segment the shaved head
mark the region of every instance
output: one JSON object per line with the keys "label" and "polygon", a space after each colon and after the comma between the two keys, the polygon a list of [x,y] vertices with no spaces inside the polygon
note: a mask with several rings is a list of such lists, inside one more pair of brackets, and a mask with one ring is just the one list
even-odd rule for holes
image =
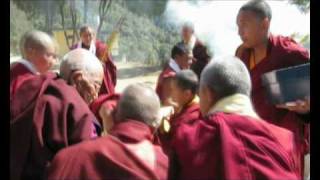
{"label": "shaved head", "polygon": [[150,87],[141,83],[130,85],[126,87],[121,97],[118,105],[117,118],[119,120],[131,119],[143,122],[153,127],[157,127],[158,125],[160,105],[160,101],[157,95],[154,90]]}
{"label": "shaved head", "polygon": [[200,107],[201,113],[205,115],[209,112],[210,108],[214,106],[220,99],[236,94],[242,94],[250,97],[251,89],[251,81],[249,73],[247,68],[244,64],[239,58],[232,56],[227,56],[222,58],[211,61],[203,70],[201,74],[199,95],[200,99]]}
{"label": "shaved head", "polygon": [[91,53],[87,50],[80,48],[73,50],[66,54],[63,58],[60,68],[60,75],[68,82],[70,81],[71,75],[73,71],[80,70],[89,75],[92,74],[103,74],[103,68],[101,63],[96,56]]}
{"label": "shaved head", "polygon": [[69,84],[75,86],[80,94],[89,105],[93,100],[97,98],[103,79],[104,72],[103,67],[101,63],[96,56],[87,50],[80,48],[73,50],[68,53],[64,56],[60,66],[60,74],[65,81]]}
{"label": "shaved head", "polygon": [[47,49],[52,46],[54,46],[56,45],[53,40],[49,35],[44,32],[36,30],[32,30],[24,34],[20,42],[20,48],[22,56],[25,58],[27,52],[28,54],[29,50],[33,50],[43,51]]}
{"label": "shaved head", "polygon": [[250,96],[251,88],[251,82],[249,73],[246,67],[240,59],[232,56],[228,57],[221,58],[213,61],[206,66],[203,71],[201,75],[201,80],[200,85],[206,85],[216,93],[221,98],[238,93]]}
{"label": "shaved head", "polygon": [[56,63],[57,57],[57,52],[58,46],[56,42],[49,35],[44,32],[35,30],[33,30],[26,33],[25,33],[20,42],[20,47],[21,53],[23,58],[31,63],[40,74],[44,74],[45,73]]}
{"label": "shaved head", "polygon": [[270,21],[272,17],[272,12],[270,7],[268,3],[264,0],[252,0],[250,1],[249,1],[240,8],[240,11],[250,11],[254,13],[255,13],[256,16],[261,19],[268,18]]}

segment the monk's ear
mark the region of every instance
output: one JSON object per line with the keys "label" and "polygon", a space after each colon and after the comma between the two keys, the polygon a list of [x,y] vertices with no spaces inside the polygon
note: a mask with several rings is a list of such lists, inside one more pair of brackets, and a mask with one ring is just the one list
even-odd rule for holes
{"label": "monk's ear", "polygon": [[215,104],[218,100],[218,98],[216,94],[213,89],[208,87],[209,86],[205,86],[204,89],[204,93],[205,93],[208,100],[211,106]]}
{"label": "monk's ear", "polygon": [[270,21],[267,17],[263,19],[262,22],[262,26],[264,30],[268,31],[270,26]]}

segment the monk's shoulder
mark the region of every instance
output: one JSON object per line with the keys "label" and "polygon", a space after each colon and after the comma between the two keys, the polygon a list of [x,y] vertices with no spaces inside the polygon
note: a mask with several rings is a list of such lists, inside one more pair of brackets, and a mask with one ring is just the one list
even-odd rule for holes
{"label": "monk's shoulder", "polygon": [[278,35],[276,36],[271,36],[270,41],[272,45],[280,55],[287,56],[299,56],[307,58],[309,57],[309,53],[306,48],[305,48],[300,44],[296,42],[293,38],[285,36]]}

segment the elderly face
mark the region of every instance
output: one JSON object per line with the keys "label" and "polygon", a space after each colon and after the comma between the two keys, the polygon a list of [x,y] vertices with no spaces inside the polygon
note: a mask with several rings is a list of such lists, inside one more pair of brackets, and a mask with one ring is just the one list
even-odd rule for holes
{"label": "elderly face", "polygon": [[182,35],[183,40],[188,41],[189,41],[193,33],[193,30],[191,28],[184,26],[182,29],[181,33]]}
{"label": "elderly face", "polygon": [[77,90],[83,99],[89,104],[98,97],[98,94],[101,87],[103,78],[103,74],[101,74],[97,72],[88,74],[80,72],[81,74],[81,78],[76,79],[74,82]]}
{"label": "elderly face", "polygon": [[94,33],[92,29],[91,28],[87,28],[85,31],[80,34],[81,39],[82,43],[86,45],[86,46],[90,46],[91,43],[94,38]]}
{"label": "elderly face", "polygon": [[42,50],[31,50],[33,51],[32,55],[33,63],[41,74],[45,73],[53,66],[57,59],[56,49],[53,43],[51,43],[47,45],[47,47]]}
{"label": "elderly face", "polygon": [[248,48],[254,48],[256,44],[260,43],[265,36],[266,36],[267,30],[263,23],[263,20],[259,19],[253,12],[249,11],[240,11],[237,17],[238,33],[243,41],[243,45]]}

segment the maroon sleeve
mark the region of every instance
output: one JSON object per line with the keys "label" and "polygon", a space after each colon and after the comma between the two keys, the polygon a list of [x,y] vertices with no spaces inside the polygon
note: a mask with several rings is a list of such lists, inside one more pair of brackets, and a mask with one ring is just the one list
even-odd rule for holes
{"label": "maroon sleeve", "polygon": [[282,45],[285,49],[287,52],[287,56],[284,63],[286,63],[286,65],[291,66],[302,64],[309,62],[309,52],[303,47],[290,38],[285,38],[282,43]]}
{"label": "maroon sleeve", "polygon": [[83,100],[76,90],[72,87],[68,86],[63,80],[58,80],[56,81],[51,81],[46,90],[39,101],[37,107],[40,107],[36,113],[36,116],[42,116],[38,118],[43,118],[44,125],[43,128],[43,136],[46,141],[47,146],[54,151],[56,151],[64,147],[86,140],[90,139],[95,136],[96,136],[94,127],[94,123],[95,117],[90,110],[88,106]]}

